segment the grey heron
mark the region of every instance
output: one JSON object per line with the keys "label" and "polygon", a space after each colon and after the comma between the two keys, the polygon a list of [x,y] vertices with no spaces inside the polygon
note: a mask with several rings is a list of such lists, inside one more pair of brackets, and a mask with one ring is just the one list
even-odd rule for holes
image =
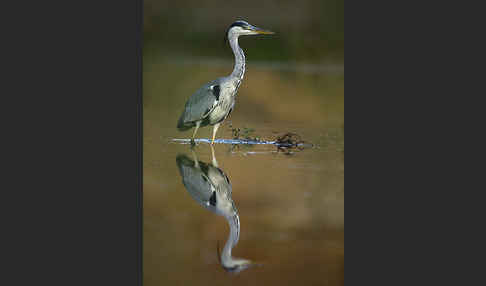
{"label": "grey heron", "polygon": [[247,35],[270,34],[275,34],[273,32],[256,27],[245,21],[239,20],[231,24],[226,34],[226,38],[231,46],[235,59],[235,63],[233,71],[229,76],[219,78],[204,85],[193,94],[187,101],[183,112],[178,121],[177,128],[181,131],[185,131],[195,127],[191,141],[194,145],[194,139],[198,129],[204,126],[213,125],[213,131],[211,145],[214,144],[215,135],[221,123],[226,119],[233,109],[235,104],[235,98],[239,87],[243,79],[245,71],[245,56],[243,50],[239,47],[238,40],[239,36]]}
{"label": "grey heron", "polygon": [[219,168],[214,154],[214,150],[211,145],[212,157],[212,163],[208,164],[198,160],[196,153],[191,149],[193,159],[181,154],[177,156],[176,160],[185,188],[193,199],[205,208],[215,213],[224,217],[228,223],[230,228],[229,237],[220,255],[218,247],[218,258],[223,268],[227,271],[233,273],[237,273],[254,265],[260,265],[254,263],[250,260],[241,258],[236,258],[232,256],[232,250],[238,242],[240,233],[240,221],[238,211],[232,199],[232,187],[227,175]]}

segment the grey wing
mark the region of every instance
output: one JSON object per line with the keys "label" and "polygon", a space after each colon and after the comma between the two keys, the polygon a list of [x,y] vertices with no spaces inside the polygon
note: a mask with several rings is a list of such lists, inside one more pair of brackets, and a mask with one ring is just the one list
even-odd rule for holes
{"label": "grey wing", "polygon": [[208,175],[209,179],[213,182],[214,186],[220,190],[229,194],[230,196],[232,193],[232,187],[228,177],[227,176],[222,169],[210,166],[209,168]]}
{"label": "grey wing", "polygon": [[[213,196],[214,194],[215,188],[206,174],[202,170],[201,168],[197,168],[194,166],[194,162],[184,155],[177,156],[177,162],[184,186],[194,200],[195,200],[201,205],[207,208],[211,208],[210,201],[215,198]],[[206,164],[202,162],[199,162],[200,166],[204,168]]]}
{"label": "grey wing", "polygon": [[232,194],[232,186],[230,182],[228,177],[227,176],[222,170],[218,168],[221,175],[224,180],[222,184],[219,185],[230,195]]}
{"label": "grey wing", "polygon": [[219,99],[220,87],[217,80],[207,84],[202,87],[193,94],[186,103],[184,111],[179,120],[180,124],[187,124],[202,120],[209,115],[216,105]]}

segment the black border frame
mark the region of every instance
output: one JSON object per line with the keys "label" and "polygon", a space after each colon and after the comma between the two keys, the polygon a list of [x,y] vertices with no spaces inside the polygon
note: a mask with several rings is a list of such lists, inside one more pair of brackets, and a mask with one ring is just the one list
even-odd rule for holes
{"label": "black border frame", "polygon": [[139,286],[143,286],[143,20],[143,8],[144,10],[143,0],[136,0],[137,4],[137,40],[136,38],[137,46],[137,87],[138,91],[137,98],[137,125],[138,129],[137,136],[137,153],[138,157],[137,163],[138,179],[137,183],[139,188],[139,192],[137,192],[137,204],[139,207],[137,220],[138,224],[137,230],[138,234],[137,249],[138,253],[137,257],[138,273],[137,281]]}
{"label": "black border frame", "polygon": [[3,140],[7,145],[3,162],[7,169],[3,180],[4,226],[2,233],[4,243],[3,260],[8,262],[2,280],[12,281],[17,285],[43,284],[54,285],[142,285],[142,206],[142,147],[142,50],[143,0],[125,2],[88,0],[65,3],[6,3],[6,22],[11,23],[5,36],[3,68],[8,71],[2,86],[5,126]]}

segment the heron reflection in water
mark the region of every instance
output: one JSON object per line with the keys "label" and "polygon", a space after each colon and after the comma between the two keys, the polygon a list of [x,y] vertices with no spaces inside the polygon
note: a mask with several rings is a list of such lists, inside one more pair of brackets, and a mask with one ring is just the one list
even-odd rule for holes
{"label": "heron reflection in water", "polygon": [[217,245],[219,262],[226,271],[236,273],[255,265],[260,265],[254,263],[250,260],[232,257],[232,250],[238,242],[240,231],[240,224],[238,211],[232,199],[232,187],[230,182],[223,170],[219,168],[215,156],[213,147],[211,145],[212,159],[212,163],[206,163],[198,160],[196,153],[191,149],[193,160],[187,156],[182,154],[178,155],[176,161],[185,187],[193,199],[205,208],[225,218],[229,224],[230,230],[228,239],[221,253],[219,253],[219,245]]}

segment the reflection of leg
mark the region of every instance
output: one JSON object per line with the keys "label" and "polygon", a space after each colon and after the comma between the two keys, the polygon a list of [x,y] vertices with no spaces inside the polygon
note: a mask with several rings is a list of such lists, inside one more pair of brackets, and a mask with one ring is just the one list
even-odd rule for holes
{"label": "reflection of leg", "polygon": [[196,126],[194,132],[192,136],[191,143],[192,144],[194,145],[195,143],[194,139],[198,129],[199,129],[201,122],[202,121],[198,121],[197,123],[196,121]]}
{"label": "reflection of leg", "polygon": [[212,154],[212,165],[216,167],[218,167],[218,163],[215,156],[215,153],[213,145],[210,145]]}
{"label": "reflection of leg", "polygon": [[220,123],[218,123],[214,125],[213,130],[213,134],[211,144],[212,145],[214,144],[215,136],[218,129],[220,125]]}
{"label": "reflection of leg", "polygon": [[199,169],[199,164],[196,152],[192,149],[194,148],[191,148],[191,152],[193,157],[194,163],[194,167]]}

